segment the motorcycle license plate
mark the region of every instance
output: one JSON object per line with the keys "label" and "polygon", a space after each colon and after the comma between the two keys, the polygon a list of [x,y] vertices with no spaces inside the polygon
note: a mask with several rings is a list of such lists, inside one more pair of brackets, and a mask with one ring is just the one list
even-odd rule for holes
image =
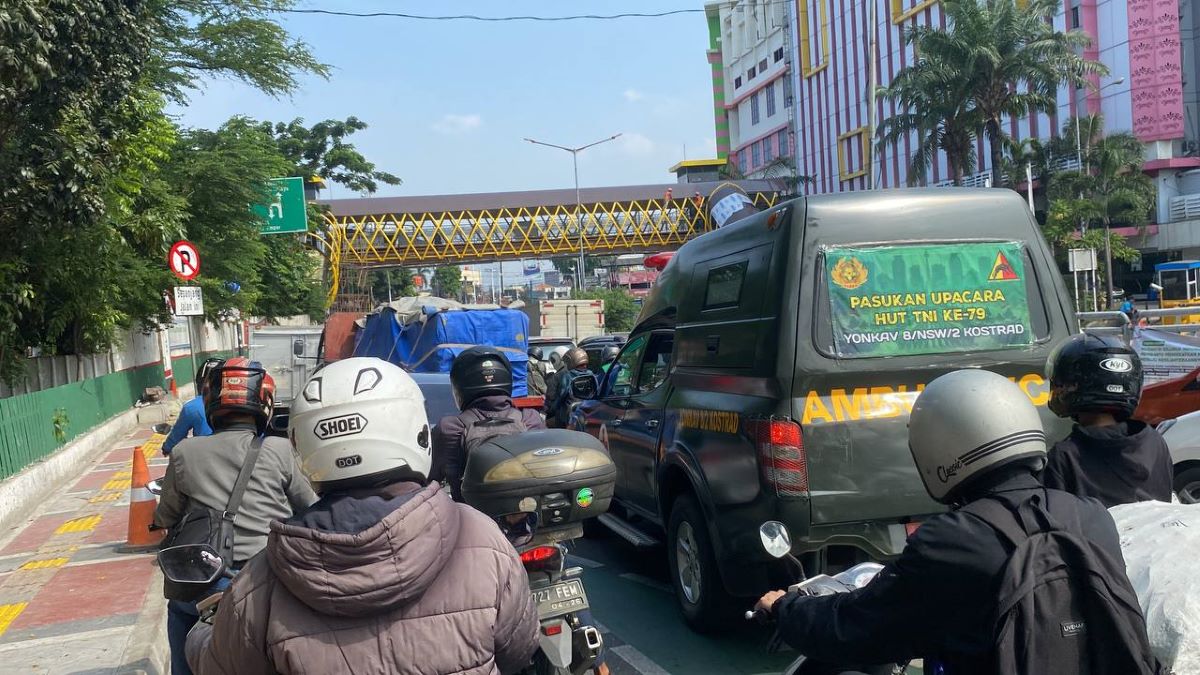
{"label": "motorcycle license plate", "polygon": [[531,589],[538,609],[539,620],[587,608],[588,604],[581,580],[575,579],[540,588]]}

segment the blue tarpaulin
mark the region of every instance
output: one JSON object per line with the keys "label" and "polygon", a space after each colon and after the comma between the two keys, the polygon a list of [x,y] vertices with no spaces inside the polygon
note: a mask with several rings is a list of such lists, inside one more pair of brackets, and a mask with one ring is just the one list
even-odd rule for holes
{"label": "blue tarpaulin", "polygon": [[411,372],[435,372],[448,373],[455,357],[464,350],[477,345],[496,346],[508,357],[513,366],[514,396],[525,396],[527,392],[526,376],[528,356],[528,316],[520,310],[503,309],[438,311],[434,306],[425,308],[423,321],[418,320],[402,325],[397,321],[395,310],[387,306],[367,317],[365,327],[360,331],[354,355],[377,357],[387,360]]}

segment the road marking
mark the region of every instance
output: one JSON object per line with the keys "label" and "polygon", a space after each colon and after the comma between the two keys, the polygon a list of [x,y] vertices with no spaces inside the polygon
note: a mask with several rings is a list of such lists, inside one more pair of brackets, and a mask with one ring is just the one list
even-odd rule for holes
{"label": "road marking", "polygon": [[98,525],[101,519],[101,515],[94,515],[74,519],[66,522],[59,526],[54,534],[61,534],[91,531]]}
{"label": "road marking", "polygon": [[626,573],[618,575],[623,579],[667,593],[673,593],[674,591],[670,585],[646,577],[635,573]]}
{"label": "road marking", "polygon": [[24,570],[51,569],[64,566],[68,562],[68,558],[64,557],[50,559],[29,561],[21,565],[19,569]]}
{"label": "road marking", "polygon": [[595,569],[604,567],[604,564],[599,562],[573,554],[568,555],[568,562],[579,565],[579,566],[590,569]]}
{"label": "road marking", "polygon": [[25,650],[36,651],[43,647],[47,647],[64,643],[89,640],[96,641],[111,636],[115,638],[129,635],[131,629],[130,625],[111,628],[105,628],[91,631],[24,640],[0,645],[0,653],[15,650]]}
{"label": "road marking", "polygon": [[115,478],[110,480],[101,487],[101,491],[118,490],[127,490],[131,488],[131,479],[129,478],[121,479]]}
{"label": "road marking", "polygon": [[91,504],[117,501],[123,496],[124,492],[121,489],[116,491],[104,492],[95,495],[88,500]]}
{"label": "road marking", "polygon": [[11,624],[26,607],[29,602],[21,602],[13,604],[0,605],[0,635],[3,635]]}
{"label": "road marking", "polygon": [[644,654],[631,645],[626,644],[611,649],[610,651],[615,654],[643,675],[670,675],[670,673],[661,667]]}

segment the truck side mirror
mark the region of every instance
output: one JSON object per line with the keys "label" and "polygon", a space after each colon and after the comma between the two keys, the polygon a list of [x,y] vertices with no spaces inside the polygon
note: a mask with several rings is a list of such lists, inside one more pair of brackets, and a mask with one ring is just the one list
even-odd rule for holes
{"label": "truck side mirror", "polygon": [[293,354],[296,356],[303,356],[305,352],[305,344],[303,339],[298,338],[293,341]]}
{"label": "truck side mirror", "polygon": [[596,398],[598,391],[598,386],[596,378],[593,374],[588,374],[576,377],[571,382],[571,388],[573,397],[580,400],[590,400]]}

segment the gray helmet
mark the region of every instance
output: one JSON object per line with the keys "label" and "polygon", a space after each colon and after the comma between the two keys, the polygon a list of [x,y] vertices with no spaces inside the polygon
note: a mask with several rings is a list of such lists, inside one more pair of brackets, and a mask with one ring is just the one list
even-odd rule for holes
{"label": "gray helmet", "polygon": [[989,371],[972,369],[955,371],[937,378],[927,385],[914,404],[909,422],[909,446],[915,463],[930,496],[941,503],[953,503],[964,485],[997,468],[1023,460],[1039,468],[1044,464],[1046,449],[1045,433],[1038,411],[1018,386],[1004,377]]}

